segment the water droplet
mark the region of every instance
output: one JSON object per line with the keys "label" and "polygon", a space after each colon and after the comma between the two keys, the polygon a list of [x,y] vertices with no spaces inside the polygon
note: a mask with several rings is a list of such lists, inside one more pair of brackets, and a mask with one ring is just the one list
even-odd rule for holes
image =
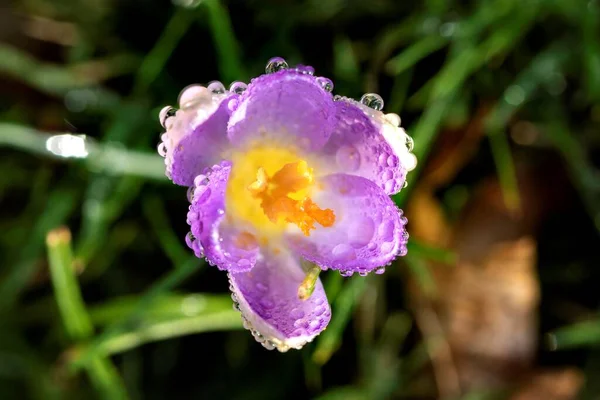
{"label": "water droplet", "polygon": [[309,329],[313,331],[319,328],[321,324],[322,323],[318,320],[314,320],[309,323]]}
{"label": "water droplet", "polygon": [[392,221],[386,220],[379,226],[378,230],[378,234],[380,237],[380,239],[386,242],[389,242],[393,240],[394,227],[394,223]]}
{"label": "water droplet", "polygon": [[313,75],[314,75],[315,69],[311,66],[306,65],[298,64],[295,69],[299,72],[304,74]]}
{"label": "water droplet", "polygon": [[241,95],[247,88],[247,84],[243,82],[239,81],[236,81],[231,84],[229,89],[230,91],[239,95]]}
{"label": "water droplet", "polygon": [[305,314],[304,311],[298,308],[294,308],[290,313],[290,315],[292,318],[297,320],[304,317]]}
{"label": "water droplet", "polygon": [[361,271],[360,270],[359,275],[364,277],[368,275],[368,272],[366,271]]}
{"label": "water droplet", "polygon": [[344,277],[349,277],[353,275],[354,273],[355,272],[351,270],[347,270],[345,271],[340,271],[340,275]]}
{"label": "water droplet", "polygon": [[377,248],[377,244],[373,242],[372,242],[367,245],[367,249],[371,251],[375,250]]}
{"label": "water droplet", "polygon": [[382,154],[379,155],[378,160],[378,164],[383,167],[386,166],[387,166],[387,155],[382,153]]}
{"label": "water droplet", "polygon": [[381,267],[376,268],[374,272],[376,272],[374,273],[380,275],[384,273],[385,273],[385,267],[383,266]]}
{"label": "water droplet", "polygon": [[195,199],[195,203],[196,205],[201,204],[208,200],[208,197],[209,199],[211,193],[211,189],[205,186],[200,186],[195,189],[195,190],[193,195]]}
{"label": "water droplet", "polygon": [[159,120],[161,124],[162,127],[166,129],[167,128],[166,123],[169,118],[174,116],[178,110],[171,106],[166,106],[160,111],[159,116]]}
{"label": "water droplet", "polygon": [[403,247],[400,247],[398,254],[400,256],[406,256],[408,252],[407,247],[405,246],[401,246]]}
{"label": "water droplet", "polygon": [[375,231],[375,225],[372,219],[368,217],[362,216],[364,217],[358,217],[353,220],[351,226],[348,230],[348,241],[352,247],[357,248],[361,248],[368,244],[371,240]]}
{"label": "water droplet", "polygon": [[194,193],[196,188],[193,186],[192,186],[188,188],[187,193],[187,198],[190,203],[192,203],[194,199]]}
{"label": "water droplet", "polygon": [[317,305],[321,305],[326,301],[322,298],[317,298],[315,302]]}
{"label": "water droplet", "polygon": [[355,251],[349,244],[343,243],[335,246],[332,250],[332,254],[336,260],[349,260],[354,258],[355,256]]}
{"label": "water droplet", "polygon": [[320,306],[316,308],[315,307],[314,314],[318,316],[322,315],[325,311],[326,310],[325,307]]}
{"label": "water droplet", "polygon": [[272,57],[268,62],[265,68],[265,72],[268,74],[277,72],[288,68],[289,67],[287,63],[284,58],[278,57]]}
{"label": "water droplet", "polygon": [[198,214],[197,212],[193,211],[189,211],[187,215],[187,220],[191,222],[197,220],[199,215]]}
{"label": "water droplet", "polygon": [[409,222],[408,221],[407,217],[403,216],[400,219],[401,224],[405,225]]}
{"label": "water droplet", "polygon": [[396,127],[400,126],[401,120],[400,116],[397,114],[393,113],[389,113],[385,115],[385,119],[391,124]]}
{"label": "water droplet", "polygon": [[[351,125],[351,129],[353,133],[359,134],[365,131],[367,128],[365,124],[361,122],[357,122]],[[367,159],[366,161],[368,161]]]}
{"label": "water droplet", "polygon": [[197,175],[194,179],[194,185],[198,187],[198,186],[202,186],[206,184],[207,183],[207,179],[206,175],[204,175],[200,174],[202,175]]}
{"label": "water droplet", "polygon": [[[390,170],[386,170],[383,174],[382,176],[384,180],[388,180],[392,179],[394,175],[392,171]],[[386,162],[387,164],[387,159]]]}
{"label": "water droplet", "polygon": [[331,79],[324,77],[318,77],[316,79],[320,86],[326,91],[331,93],[333,91],[334,87],[334,85]]}
{"label": "water droplet", "polygon": [[207,89],[214,94],[224,94],[226,91],[225,86],[219,81],[212,81],[207,85]]}
{"label": "water droplet", "polygon": [[196,239],[192,232],[188,232],[185,238],[186,244],[187,244],[189,248],[193,248],[193,244]]}
{"label": "water droplet", "polygon": [[392,179],[388,180],[387,180],[384,185],[384,189],[386,193],[392,193],[394,190],[396,182]]}
{"label": "water droplet", "polygon": [[190,85],[182,91],[179,97],[179,104],[182,109],[186,109],[192,107],[203,99],[210,99],[210,93],[208,89],[200,85]]}
{"label": "water droplet", "polygon": [[403,184],[403,188],[406,188],[408,186],[408,182],[406,179]]}
{"label": "water droplet", "polygon": [[398,164],[398,157],[394,155],[390,155],[387,159],[387,165],[390,167],[396,167]]}
{"label": "water droplet", "polygon": [[392,250],[394,246],[394,243],[392,242],[386,242],[381,245],[380,252],[383,254],[389,254]]}
{"label": "water droplet", "polygon": [[336,153],[336,161],[339,167],[344,170],[349,171],[356,171],[360,166],[361,161],[360,158],[360,154],[356,148],[352,146],[346,145],[348,146],[341,146]]}
{"label": "water droplet", "polygon": [[409,152],[413,151],[414,147],[414,141],[411,136],[406,135],[406,146]]}
{"label": "water droplet", "polygon": [[261,306],[267,309],[270,309],[274,307],[274,302],[268,299],[261,299],[259,302]]}
{"label": "water droplet", "polygon": [[260,282],[259,282],[255,284],[257,290],[264,293],[265,292],[267,291],[268,287],[262,283]]}
{"label": "water droplet", "polygon": [[167,151],[166,146],[164,142],[162,142],[158,144],[157,149],[158,152],[161,157],[166,157],[167,153]]}
{"label": "water droplet", "polygon": [[368,93],[366,94],[365,94],[361,97],[360,102],[364,105],[373,109],[380,111],[382,110],[384,106],[384,102],[382,98],[378,94],[374,93]]}
{"label": "water droplet", "polygon": [[299,329],[295,330],[292,334],[293,337],[298,337],[303,335],[304,331],[302,329]]}
{"label": "water droplet", "polygon": [[339,95],[335,95],[333,99],[335,101],[339,101],[343,100],[343,97]]}
{"label": "water droplet", "polygon": [[238,267],[243,268],[248,268],[251,264],[251,262],[247,259],[240,259],[237,263]]}

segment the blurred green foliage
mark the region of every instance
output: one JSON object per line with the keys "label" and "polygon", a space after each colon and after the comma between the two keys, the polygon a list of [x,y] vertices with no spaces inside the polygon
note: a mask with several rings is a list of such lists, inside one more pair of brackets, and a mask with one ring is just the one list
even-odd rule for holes
{"label": "blurred green foliage", "polygon": [[[1,9],[0,64],[1,81],[0,118],[0,211],[0,398],[65,399],[262,398],[374,399],[432,397],[436,391],[421,393],[417,377],[428,361],[423,342],[417,336],[401,283],[406,274],[412,274],[428,293],[436,288],[424,259],[453,264],[455,254],[412,241],[409,257],[382,276],[344,279],[334,273],[322,274],[334,314],[328,330],[300,352],[279,355],[262,350],[242,328],[239,316],[231,307],[225,276],[194,258],[185,246],[185,189],[173,186],[163,175],[162,161],[154,149],[159,139],[158,111],[164,104],[175,103],[180,90],[194,82],[246,80],[262,72],[267,59],[278,54],[293,63],[313,64],[320,75],[333,77],[336,93],[357,97],[368,90],[380,93],[387,102],[386,111],[400,114],[407,131],[413,136],[420,167],[409,175],[409,186],[395,198],[400,207],[406,204],[438,136],[445,128],[464,126],[484,103],[492,110],[486,116],[487,148],[460,184],[470,186],[487,171],[497,170],[507,207],[518,211],[521,204],[512,152],[559,153],[586,212],[567,216],[575,221],[542,243],[540,277],[542,286],[541,331],[554,345],[540,348],[542,364],[576,363],[590,379],[600,374],[600,353],[588,349],[600,345],[597,284],[598,255],[582,247],[598,245],[600,226],[600,179],[597,168],[600,140],[600,4],[595,0],[508,0],[403,2],[392,0],[248,0],[107,1],[103,0],[22,0]],[[91,141],[88,158],[67,160],[54,157],[44,147],[49,134],[62,133],[86,134]],[[510,123],[518,115],[544,129],[536,148],[521,149],[508,135]],[[589,321],[571,325],[574,320],[554,311],[560,302],[590,309]],[[371,318],[360,317],[360,302],[372,305]],[[586,398],[597,398],[600,389],[591,385],[583,392]],[[48,30],[33,30],[34,21]]]}

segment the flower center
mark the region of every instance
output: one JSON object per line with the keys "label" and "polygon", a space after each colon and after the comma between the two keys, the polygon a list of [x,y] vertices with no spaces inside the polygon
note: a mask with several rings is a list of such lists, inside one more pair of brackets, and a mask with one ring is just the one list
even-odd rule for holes
{"label": "flower center", "polygon": [[250,223],[262,231],[275,231],[280,232],[289,223],[295,224],[307,237],[317,224],[326,227],[332,226],[335,221],[334,212],[330,209],[321,209],[310,197],[311,191],[315,184],[313,169],[309,167],[307,162],[301,159],[292,151],[279,148],[256,148],[251,151],[233,156],[233,166],[227,191],[227,197],[228,205],[237,216]]}

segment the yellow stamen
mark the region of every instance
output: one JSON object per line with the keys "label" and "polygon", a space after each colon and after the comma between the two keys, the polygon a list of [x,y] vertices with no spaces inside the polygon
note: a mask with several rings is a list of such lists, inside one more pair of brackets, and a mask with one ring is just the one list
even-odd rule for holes
{"label": "yellow stamen", "polygon": [[248,189],[254,197],[261,200],[261,207],[269,220],[274,223],[283,221],[297,225],[307,237],[315,227],[315,222],[325,227],[331,227],[335,221],[334,212],[330,209],[321,209],[308,197],[298,198],[298,193],[306,190],[314,181],[313,172],[304,160],[296,162],[287,163],[270,178],[262,167],[258,169],[256,181],[249,185]]}

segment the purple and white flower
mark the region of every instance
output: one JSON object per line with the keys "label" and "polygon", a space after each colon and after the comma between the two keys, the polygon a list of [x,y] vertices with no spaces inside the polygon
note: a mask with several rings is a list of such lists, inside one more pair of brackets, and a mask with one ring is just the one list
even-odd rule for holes
{"label": "purple and white flower", "polygon": [[[326,328],[332,314],[323,287],[314,270],[335,269],[343,275],[380,273],[399,255],[405,255],[408,235],[405,229],[406,219],[390,198],[406,184],[406,174],[416,166],[411,139],[400,126],[399,115],[382,113],[383,101],[377,94],[366,94],[359,101],[332,95],[333,83],[325,77],[314,77],[314,68],[306,66],[289,67],[282,58],[273,58],[267,65],[267,73],[254,79],[248,84],[233,82],[228,91],[220,82],[187,87],[179,97],[179,109],[164,107],[159,116],[165,130],[158,152],[165,158],[166,174],[174,183],[189,187],[188,196],[191,203],[187,217],[191,230],[185,240],[197,257],[205,257],[210,264],[228,272],[235,307],[241,311],[244,324],[265,347],[279,349],[300,348]],[[308,295],[298,295],[310,275]]]}

